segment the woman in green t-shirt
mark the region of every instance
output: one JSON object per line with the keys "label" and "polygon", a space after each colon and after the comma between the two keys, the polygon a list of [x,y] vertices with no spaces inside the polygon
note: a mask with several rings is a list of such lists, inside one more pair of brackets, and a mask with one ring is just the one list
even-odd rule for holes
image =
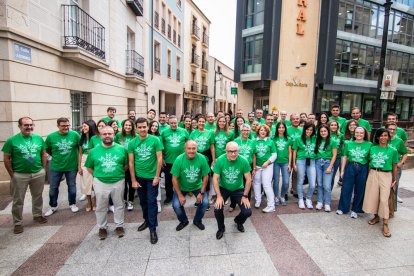
{"label": "woman in green t-shirt", "polygon": [[396,182],[398,175],[397,170],[398,156],[398,152],[388,145],[390,137],[388,130],[381,128],[376,131],[375,138],[375,145],[370,148],[369,165],[370,168],[366,184],[364,201],[363,204],[363,212],[374,214],[374,218],[368,221],[369,225],[373,225],[379,222],[380,218],[383,218],[383,235],[386,237],[392,237],[388,227],[389,211],[389,205],[388,201],[391,188],[395,190]]}
{"label": "woman in green t-shirt", "polygon": [[[273,138],[276,148],[277,157],[274,165],[273,180],[273,187],[275,198],[275,205],[277,206],[279,203],[279,198],[282,206],[286,206],[285,196],[288,190],[290,173],[291,172],[292,144],[290,139],[287,134],[287,128],[285,122],[278,122],[276,125],[276,131]],[[281,191],[279,197],[279,183],[280,173],[282,176],[282,186]]]}
{"label": "woman in green t-shirt", "polygon": [[227,143],[233,140],[233,132],[228,131],[228,127],[226,119],[224,116],[218,117],[214,134],[215,156],[215,160],[216,159],[220,156],[225,153],[225,150]]}
{"label": "woman in green t-shirt", "polygon": [[96,126],[95,122],[92,120],[88,120],[82,124],[82,132],[81,137],[79,143],[78,168],[78,177],[77,181],[80,185],[82,195],[80,199],[81,200],[87,199],[87,203],[86,210],[88,212],[92,210],[92,206],[96,206],[96,197],[93,205],[91,195],[92,187],[92,183],[93,177],[88,171],[86,167],[84,166],[89,152],[88,145],[90,140],[95,136]]}
{"label": "woman in green t-shirt", "polygon": [[[312,198],[313,194],[316,184],[316,175],[315,158],[316,156],[314,152],[316,141],[315,132],[315,126],[313,123],[307,122],[304,126],[301,136],[297,138],[293,143],[292,148],[292,162],[294,171],[297,172],[297,179],[298,205],[300,209],[305,209],[305,204],[306,202],[306,208],[313,209]],[[308,189],[305,203],[304,204],[303,197],[303,185],[305,178],[307,176],[309,185]]]}
{"label": "woman in green t-shirt", "polygon": [[[330,132],[330,137],[331,141],[335,142],[338,146],[337,156],[335,161],[334,164],[332,178],[331,187],[331,191],[333,188],[336,174],[339,168],[340,172],[341,172],[341,160],[343,145],[343,136],[340,132],[339,127],[339,123],[336,121],[330,121],[329,120],[328,125]],[[339,172],[339,178],[338,183],[342,183],[341,173],[340,174]]]}
{"label": "woman in green t-shirt", "polygon": [[[114,141],[118,144],[123,145],[125,149],[128,149],[128,145],[130,141],[136,137],[135,126],[133,120],[127,119],[122,122],[122,126],[121,130],[115,137]],[[136,190],[132,187],[132,183],[129,168],[125,173],[125,182],[124,197],[124,201],[126,204],[128,212],[133,210],[133,203],[135,196],[135,192]]]}
{"label": "woman in green t-shirt", "polygon": [[323,206],[326,213],[331,211],[330,205],[331,203],[331,185],[333,173],[333,169],[334,163],[336,159],[338,146],[334,141],[331,141],[330,136],[329,129],[327,125],[321,125],[318,129],[315,148],[316,160],[315,164],[316,166],[316,174],[318,186],[318,199],[316,207],[317,210],[321,210]]}
{"label": "woman in green t-shirt", "polygon": [[350,208],[351,199],[353,195],[353,200],[351,212],[351,218],[357,218],[359,213],[363,213],[362,208],[363,200],[364,198],[365,186],[368,174],[368,163],[369,153],[372,143],[368,141],[368,132],[362,127],[356,127],[354,135],[354,139],[346,144],[343,152],[341,174],[343,181],[337,213],[339,215],[349,212]]}
{"label": "woman in green t-shirt", "polygon": [[234,135],[234,139],[239,137],[241,134],[241,127],[244,123],[244,118],[239,116],[235,118],[234,123],[235,121]]}
{"label": "woman in green t-shirt", "polygon": [[112,127],[114,131],[114,135],[117,135],[119,132],[118,121],[116,120],[111,120],[107,123],[109,124],[107,125]]}
{"label": "woman in green t-shirt", "polygon": [[187,116],[184,119],[183,128],[187,130],[188,134],[191,134],[192,130],[191,125],[191,117]]}
{"label": "woman in green t-shirt", "polygon": [[358,121],[351,119],[347,121],[344,134],[343,140],[346,141],[352,140],[354,136],[354,132],[356,128],[357,127],[359,126]]}

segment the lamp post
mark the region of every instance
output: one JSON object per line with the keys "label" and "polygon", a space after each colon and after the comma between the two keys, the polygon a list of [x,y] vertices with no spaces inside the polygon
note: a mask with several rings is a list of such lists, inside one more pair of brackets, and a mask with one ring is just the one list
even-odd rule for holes
{"label": "lamp post", "polygon": [[[222,80],[222,72],[220,71],[216,71],[216,69],[214,69],[215,73],[214,78],[214,96],[213,101],[214,107],[213,105],[214,114],[216,114],[216,84],[217,82]],[[219,79],[217,79],[217,74],[219,77]]]}
{"label": "lamp post", "polygon": [[392,2],[391,0],[386,0],[386,3],[384,3],[384,7],[385,11],[384,16],[384,22],[382,40],[379,69],[379,74],[378,78],[375,104],[374,117],[373,127],[376,129],[380,128],[382,124],[382,114],[381,93],[381,89],[383,80],[385,61],[387,46],[388,33],[389,19]]}

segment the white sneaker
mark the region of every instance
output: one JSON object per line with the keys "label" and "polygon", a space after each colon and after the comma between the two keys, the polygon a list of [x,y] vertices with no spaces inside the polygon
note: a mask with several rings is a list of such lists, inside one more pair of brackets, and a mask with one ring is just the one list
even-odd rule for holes
{"label": "white sneaker", "polygon": [[351,214],[351,218],[355,219],[359,218],[358,217],[357,213],[356,213],[352,211]]}
{"label": "white sneaker", "polygon": [[306,199],[305,204],[306,202],[306,207],[309,209],[313,209],[313,207],[312,200],[308,199]]}
{"label": "white sneaker", "polygon": [[87,196],[85,194],[81,194],[83,195],[78,199],[81,201],[87,200],[86,199]]}
{"label": "white sneaker", "polygon": [[255,205],[255,208],[260,208],[261,202],[257,202],[256,200],[254,207]]}
{"label": "white sneaker", "polygon": [[112,205],[110,205],[108,209],[110,212],[114,213],[114,206]]}
{"label": "white sneaker", "polygon": [[72,212],[75,213],[79,211],[79,208],[75,205],[77,204],[74,204],[69,206]]}
{"label": "white sneaker", "polygon": [[399,203],[403,203],[403,201],[398,195],[397,197],[397,202]]}
{"label": "white sneaker", "polygon": [[128,211],[132,211],[134,207],[132,203],[133,202],[128,201],[127,204],[127,209]]}
{"label": "white sneaker", "polygon": [[327,205],[327,203],[324,207],[325,212],[331,212],[331,210],[330,205]]}
{"label": "white sneaker", "polygon": [[336,212],[337,215],[342,215],[343,213],[344,212],[338,209]]}
{"label": "white sneaker", "polygon": [[275,212],[275,207],[273,206],[267,206],[266,208],[262,209],[262,212],[266,213]]}
{"label": "white sneaker", "polygon": [[157,202],[158,212],[159,214],[161,211],[161,203],[159,202]]}
{"label": "white sneaker", "polygon": [[317,202],[316,208],[317,210],[321,210],[323,206],[324,205],[320,202]]}
{"label": "white sneaker", "polygon": [[303,199],[299,199],[298,204],[299,208],[301,209],[305,209],[305,205]]}
{"label": "white sneaker", "polygon": [[55,207],[50,207],[46,212],[44,215],[46,217],[50,216],[51,215],[55,212],[56,212],[58,208],[57,206]]}

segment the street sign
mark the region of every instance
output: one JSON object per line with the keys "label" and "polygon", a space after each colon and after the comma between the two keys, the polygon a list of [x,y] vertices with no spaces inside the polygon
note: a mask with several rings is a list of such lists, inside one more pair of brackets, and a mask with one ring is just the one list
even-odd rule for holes
{"label": "street sign", "polygon": [[386,91],[382,91],[381,94],[380,99],[383,100],[394,100],[394,96],[395,92],[391,91],[391,92]]}
{"label": "street sign", "polygon": [[231,95],[237,95],[237,87],[231,87]]}
{"label": "street sign", "polygon": [[398,83],[399,72],[398,71],[390,70],[384,70],[383,80],[381,90],[383,92],[396,92]]}
{"label": "street sign", "polygon": [[14,56],[16,60],[18,60],[30,63],[32,62],[32,55],[31,48],[20,44],[14,43],[14,48],[13,46],[14,52]]}

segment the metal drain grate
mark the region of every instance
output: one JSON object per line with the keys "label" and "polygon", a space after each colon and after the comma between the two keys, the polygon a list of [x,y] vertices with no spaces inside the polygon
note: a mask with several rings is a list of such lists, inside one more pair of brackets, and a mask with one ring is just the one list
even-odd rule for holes
{"label": "metal drain grate", "polygon": [[410,190],[403,188],[399,188],[398,191],[398,196],[402,198],[410,198],[414,197],[414,192]]}

